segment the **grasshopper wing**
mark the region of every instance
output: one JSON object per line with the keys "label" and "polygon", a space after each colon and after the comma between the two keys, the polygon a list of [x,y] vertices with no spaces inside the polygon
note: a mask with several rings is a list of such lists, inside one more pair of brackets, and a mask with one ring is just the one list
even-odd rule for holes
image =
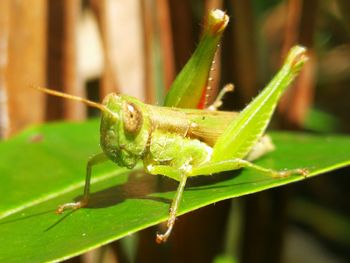
{"label": "grasshopper wing", "polygon": [[191,122],[191,125],[188,131],[188,136],[192,138],[196,138],[204,142],[213,147],[217,140],[223,133],[231,122],[238,116],[237,112],[214,111],[204,110],[199,111],[197,110],[186,110],[186,115]]}
{"label": "grasshopper wing", "polygon": [[153,129],[160,129],[166,132],[200,140],[200,141],[204,142],[213,147],[217,140],[223,133],[228,126],[238,115],[238,113],[232,112],[189,109],[185,109],[166,107],[161,107],[150,105],[148,105],[150,119],[152,123]]}

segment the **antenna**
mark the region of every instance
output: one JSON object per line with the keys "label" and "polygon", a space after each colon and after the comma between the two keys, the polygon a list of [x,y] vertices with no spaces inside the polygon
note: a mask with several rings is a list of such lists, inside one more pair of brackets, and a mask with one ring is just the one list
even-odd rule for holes
{"label": "antenna", "polygon": [[36,86],[31,85],[30,87],[37,90],[57,97],[61,97],[67,99],[78,101],[83,103],[91,107],[97,108],[98,109],[104,112],[108,112],[109,113],[117,119],[118,119],[118,115],[109,109],[104,105],[100,103],[95,102],[76,96],[53,90],[47,88]]}

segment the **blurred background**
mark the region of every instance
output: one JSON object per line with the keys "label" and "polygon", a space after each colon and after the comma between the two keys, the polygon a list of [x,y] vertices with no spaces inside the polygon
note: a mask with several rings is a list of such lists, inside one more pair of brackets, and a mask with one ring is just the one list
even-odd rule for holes
{"label": "blurred background", "polygon": [[[230,81],[235,84],[236,90],[225,98],[224,110],[241,110],[270,79],[280,66],[283,57],[291,46],[298,43],[308,47],[310,59],[299,78],[281,101],[273,124],[275,128],[310,132],[319,134],[348,133],[350,128],[350,2],[346,0],[248,0],[244,1],[194,0],[189,1],[179,0],[68,0],[0,0],[0,139],[6,139],[31,125],[56,120],[81,121],[99,114],[84,105],[47,96],[29,88],[30,85],[44,86],[100,102],[110,92],[126,93],[152,104],[161,104],[166,91],[195,48],[200,38],[204,15],[212,8],[222,8],[231,18],[216,57],[216,65],[210,85],[215,91]],[[172,237],[166,245],[159,246],[154,243],[155,228],[145,230],[99,249],[69,260],[67,262],[350,262],[349,178],[350,168],[345,168],[312,180],[232,200],[224,201],[181,217],[177,223]]]}

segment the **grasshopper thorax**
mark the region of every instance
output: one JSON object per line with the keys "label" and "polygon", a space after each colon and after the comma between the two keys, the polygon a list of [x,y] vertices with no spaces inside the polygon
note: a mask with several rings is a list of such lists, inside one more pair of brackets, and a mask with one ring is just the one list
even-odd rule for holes
{"label": "grasshopper thorax", "polygon": [[[111,112],[106,111],[102,112],[101,124],[100,127],[101,135],[100,140],[101,146],[104,152],[110,159],[118,164],[118,165],[130,168],[134,167],[136,165],[137,161],[141,159],[146,149],[150,132],[150,123],[147,108],[143,103],[132,97],[123,95],[120,96],[113,93],[106,96],[103,103]],[[111,114],[112,111],[115,114]]]}

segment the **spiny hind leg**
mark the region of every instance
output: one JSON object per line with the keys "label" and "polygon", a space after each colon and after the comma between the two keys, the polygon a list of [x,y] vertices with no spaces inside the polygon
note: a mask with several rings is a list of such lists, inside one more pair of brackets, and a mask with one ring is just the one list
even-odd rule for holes
{"label": "spiny hind leg", "polygon": [[70,209],[74,209],[72,210],[78,209],[87,205],[90,193],[90,192],[91,170],[93,166],[103,162],[107,160],[107,158],[104,153],[99,153],[89,158],[88,163],[87,161],[86,174],[84,192],[82,200],[81,200],[77,202],[66,203],[61,205],[57,208],[56,213],[59,214],[63,213],[65,210]]}

